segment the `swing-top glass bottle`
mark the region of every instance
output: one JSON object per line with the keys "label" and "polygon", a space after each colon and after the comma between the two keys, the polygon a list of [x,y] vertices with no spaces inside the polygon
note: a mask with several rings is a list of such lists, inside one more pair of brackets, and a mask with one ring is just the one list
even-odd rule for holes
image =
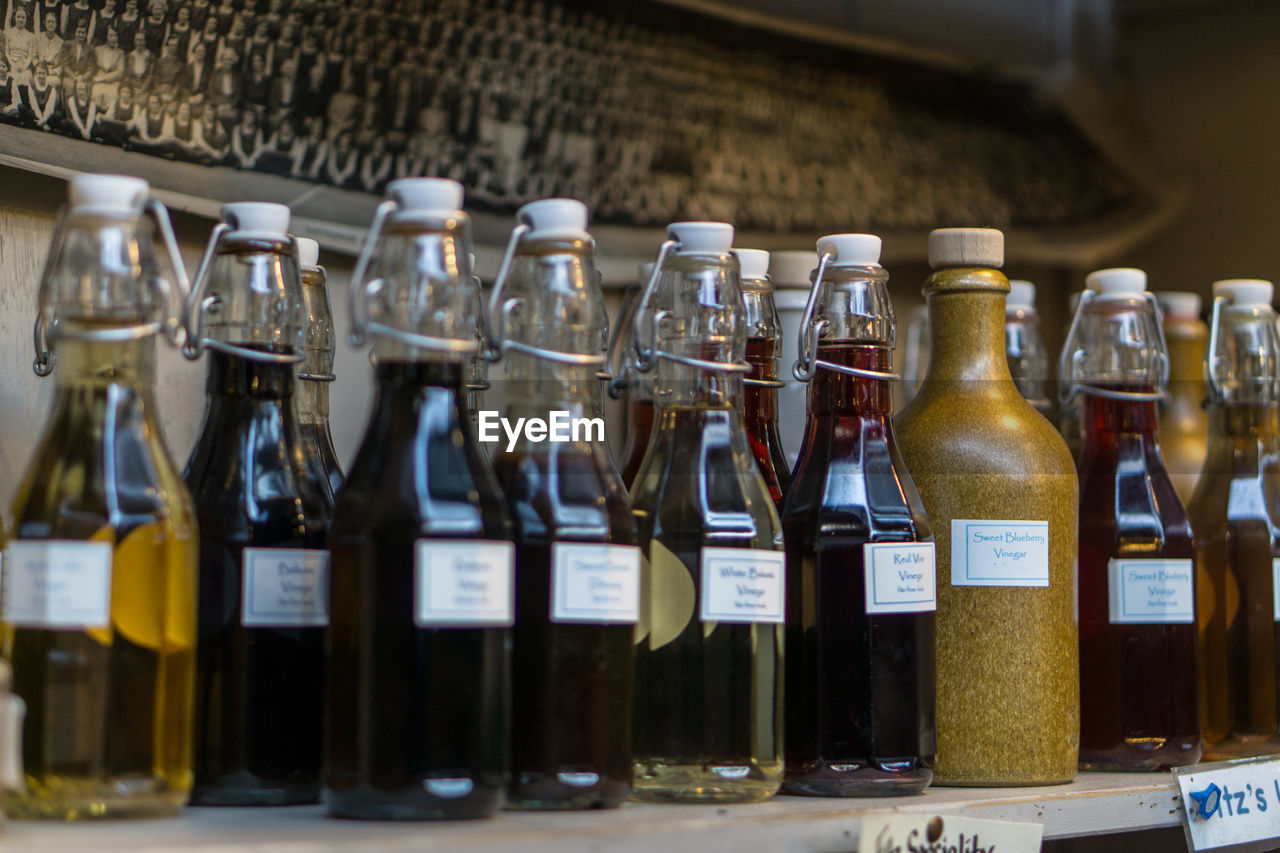
{"label": "swing-top glass bottle", "polygon": [[636,367],[643,372],[656,368],[657,426],[631,492],[639,539],[647,561],[637,651],[634,738],[635,766],[634,797],[641,800],[744,802],[764,799],[775,793],[781,780],[784,558],[779,516],[750,450],[742,415],[746,330],[738,261],[731,251],[733,228],[726,223],[672,223],[635,318]]}
{"label": "swing-top glass bottle", "polygon": [[305,450],[313,465],[323,471],[334,495],[343,481],[343,473],[334,448],[330,427],[330,405],[329,390],[336,377],[334,373],[335,331],[325,269],[319,265],[319,247],[315,240],[299,237],[294,239],[298,248],[304,311],[303,360],[298,364],[296,397],[299,423]]}
{"label": "swing-top glass bottle", "polygon": [[[186,801],[191,784],[192,683],[196,648],[196,528],[191,499],[164,444],[156,412],[154,338],[162,331],[172,345],[179,341],[186,290],[185,275],[164,207],[149,199],[146,181],[122,176],[84,175],[70,181],[70,203],[60,218],[40,286],[36,372],[44,376],[56,369],[56,401],[12,506],[13,523],[4,559],[3,655],[13,666],[13,690],[29,708],[22,734],[25,788],[9,799],[5,809],[14,816],[65,820],[170,814]],[[158,229],[173,278],[162,277],[154,243]]]}
{"label": "swing-top glass bottle", "polygon": [[753,369],[744,380],[744,411],[746,430],[753,453],[770,493],[780,513],[790,481],[790,471],[779,431],[778,393],[785,385],[779,378],[779,357],[781,353],[781,325],[774,300],[774,287],[768,276],[770,253],[761,250],[734,249],[740,263],[747,329],[746,359]]}

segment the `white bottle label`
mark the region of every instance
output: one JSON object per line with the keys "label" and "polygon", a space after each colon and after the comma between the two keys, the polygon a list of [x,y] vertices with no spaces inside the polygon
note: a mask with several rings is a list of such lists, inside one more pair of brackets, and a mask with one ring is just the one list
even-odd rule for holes
{"label": "white bottle label", "polygon": [[748,623],[781,623],[785,620],[784,598],[785,554],[780,551],[710,547],[701,549],[701,574],[702,578],[700,619],[704,622]]}
{"label": "white bottle label", "polygon": [[74,630],[106,627],[110,625],[110,613],[113,547],[110,543],[62,540],[14,541],[7,546],[5,564],[4,621],[23,627]]}
{"label": "white bottle label", "polygon": [[1108,561],[1110,623],[1115,624],[1187,624],[1194,622],[1193,562],[1189,559],[1136,559],[1114,558]]}
{"label": "white bottle label", "polygon": [[457,626],[468,627],[504,627],[514,623],[514,546],[511,542],[483,540],[450,540],[418,539],[415,551],[415,623],[421,627]]}
{"label": "white bottle label", "polygon": [[314,549],[244,548],[243,553],[243,573],[241,621],[245,627],[279,627],[324,626],[328,625],[329,555],[327,551]]}
{"label": "white bottle label", "polygon": [[953,519],[951,523],[951,584],[958,586],[1048,587],[1049,583],[1049,529],[1047,521]]}
{"label": "white bottle label", "polygon": [[553,582],[550,619],[555,622],[614,623],[635,624],[639,618],[640,578],[640,551],[639,547],[586,543],[555,542],[551,550]]}
{"label": "white bottle label", "polygon": [[864,543],[865,612],[870,615],[879,614],[927,612],[936,610],[936,575],[934,543]]}

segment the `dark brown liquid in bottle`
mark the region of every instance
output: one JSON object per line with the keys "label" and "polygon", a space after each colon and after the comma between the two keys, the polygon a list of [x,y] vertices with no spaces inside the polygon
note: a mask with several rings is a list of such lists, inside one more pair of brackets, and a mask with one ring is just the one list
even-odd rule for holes
{"label": "dark brown liquid in bottle", "polygon": [[507,750],[510,629],[494,627],[419,627],[415,620],[415,553],[418,540],[510,540],[511,529],[499,487],[465,420],[462,367],[455,364],[380,361],[376,367],[377,395],[369,427],[339,493],[330,538],[332,595],[330,616],[325,801],[333,816],[370,819],[444,819],[492,816],[502,799]]}
{"label": "dark brown liquid in bottle", "polygon": [[185,473],[200,524],[200,566],[193,803],[208,805],[277,805],[316,802],[319,796],[324,655],[322,626],[290,627],[247,627],[242,623],[243,549],[253,548],[323,549],[333,501],[327,482],[306,457],[293,408],[294,366],[249,360],[210,349],[209,402],[204,426]]}
{"label": "dark brown liquid in bottle", "polygon": [[313,460],[313,465],[321,470],[329,485],[331,493],[335,495],[343,482],[344,476],[334,448],[330,431],[327,424],[302,424],[299,428],[307,457]]}
{"label": "dark brown liquid in bottle", "polygon": [[1201,634],[1200,663],[1205,758],[1214,759],[1280,753],[1280,682],[1276,668],[1280,665],[1280,623],[1275,619],[1274,560],[1280,556],[1280,495],[1274,485],[1280,481],[1280,415],[1274,405],[1210,405],[1211,437],[1208,457],[1190,507],[1196,546],[1197,617]]}
{"label": "dark brown liquid in bottle", "polygon": [[621,457],[624,461],[621,467],[622,480],[627,489],[631,488],[649,445],[654,426],[655,414],[653,399],[641,399],[629,398],[627,404],[627,433],[624,448]]}
{"label": "dark brown liquid in bottle", "polygon": [[517,550],[516,621],[513,634],[512,699],[513,711],[511,781],[508,791],[508,806],[532,808],[592,808],[620,806],[631,789],[631,708],[634,656],[633,625],[552,622],[552,543],[559,541],[635,545],[635,528],[629,504],[608,459],[568,444],[543,443],[535,453],[499,453],[494,464],[515,525]]}
{"label": "dark brown liquid in bottle", "polygon": [[[911,542],[931,539],[932,531],[893,438],[888,382],[819,368],[812,379],[808,423],[782,521],[787,549],[787,586],[785,792],[826,796],[907,794],[921,791],[932,780],[935,745],[935,612],[866,614],[863,545],[869,542]],[[845,341],[821,345],[817,357],[832,363],[878,371],[888,370],[888,354],[883,348]]]}
{"label": "dark brown liquid in bottle", "polygon": [[[1115,400],[1087,394],[1084,398],[1085,439],[1079,466],[1081,495],[1079,565],[1081,692],[1081,765],[1087,769],[1152,770],[1197,762],[1201,754],[1195,625],[1190,624],[1110,624],[1109,561],[1114,558],[1151,559],[1192,559],[1192,529],[1161,459],[1156,439],[1157,416],[1155,403]],[[1123,389],[1150,392],[1150,388]]]}
{"label": "dark brown liquid in bottle", "polygon": [[[779,433],[777,389],[760,386],[747,382],[744,387],[744,420],[748,438],[754,456],[774,502],[781,513],[790,478],[790,470]],[[762,381],[777,381],[776,364],[777,338],[752,338],[747,340],[746,357],[752,368],[747,378]]]}

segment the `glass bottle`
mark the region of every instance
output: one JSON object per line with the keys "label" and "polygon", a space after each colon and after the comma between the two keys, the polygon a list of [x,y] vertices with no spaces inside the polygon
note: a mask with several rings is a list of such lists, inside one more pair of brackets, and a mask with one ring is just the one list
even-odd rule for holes
{"label": "glass bottle", "polygon": [[[811,288],[811,274],[818,260],[813,252],[806,250],[781,250],[770,252],[768,274],[774,288],[773,300],[779,319],[779,337],[784,342],[797,341],[800,322]],[[783,361],[779,378],[786,385],[776,393],[779,408],[778,431],[782,441],[788,471],[794,470],[806,425],[807,384],[796,379],[790,368],[795,347],[789,343],[783,348],[791,351]]]}
{"label": "glass bottle", "polygon": [[[4,555],[3,657],[13,665],[13,691],[29,708],[22,734],[26,785],[5,804],[12,816],[63,820],[172,814],[186,801],[191,784],[192,683],[196,649],[197,534],[191,499],[162,439],[155,404],[155,335],[163,330],[171,344],[178,341],[187,283],[166,213],[141,179],[110,175],[80,175],[70,181],[70,202],[59,222],[40,288],[36,373],[47,376],[57,359],[55,403],[12,506],[13,528]],[[161,276],[153,243],[159,229],[173,278]]]}
{"label": "glass bottle", "polygon": [[494,472],[466,419],[466,371],[478,344],[475,285],[469,266],[470,224],[462,206],[462,185],[445,179],[411,178],[391,182],[351,278],[352,344],[373,338],[376,393],[369,424],[339,492],[329,543],[332,562],[324,799],[331,816],[364,819],[441,819],[490,817],[501,803],[507,762],[510,627],[513,621],[513,557],[510,522]]}
{"label": "glass bottle", "polygon": [[[631,488],[649,445],[654,423],[653,378],[651,374],[637,372],[626,365],[614,363],[618,359],[612,358],[611,366],[614,379],[610,384],[610,393],[619,397],[625,389],[626,399],[626,431],[624,447],[619,457],[622,480],[626,488]],[[619,320],[614,332],[613,353],[620,354],[631,339],[636,308],[639,304],[642,288],[652,275],[653,262],[640,265],[639,272],[641,287],[627,290],[619,314]]]}
{"label": "glass bottle", "polygon": [[749,802],[767,798],[777,791],[781,777],[784,604],[784,556],[779,516],[749,449],[742,413],[746,328],[738,262],[731,252],[733,228],[724,222],[673,223],[636,315],[637,370],[657,369],[655,431],[632,490],[633,510],[646,560],[637,644],[634,740],[635,765],[634,798],[651,801]]}
{"label": "glass bottle", "polygon": [[[1083,437],[1082,398],[1077,395],[1068,399],[1060,400],[1058,420],[1058,428],[1072,454],[1074,460],[1079,461]],[[1074,318],[1083,292],[1072,292],[1068,299],[1068,316]],[[1064,377],[1058,376],[1059,382],[1063,381]]]}
{"label": "glass bottle", "polygon": [[[490,389],[489,370],[490,363],[484,351],[488,338],[486,309],[484,303],[482,282],[479,276],[473,274],[475,311],[477,319],[477,344],[476,353],[468,361],[465,387],[467,391],[467,416],[473,431],[477,429],[480,413],[484,406],[484,393]],[[474,253],[468,253],[468,260],[473,273],[476,268],[476,259]]]}
{"label": "glass bottle", "polygon": [[1198,294],[1181,292],[1157,292],[1155,296],[1162,310],[1162,326],[1169,352],[1170,380],[1168,392],[1160,407],[1160,445],[1167,470],[1184,505],[1189,505],[1206,458],[1208,438],[1208,415],[1205,408],[1204,359],[1208,328],[1200,319],[1201,299]]}
{"label": "glass bottle", "polygon": [[503,354],[507,386],[505,417],[513,425],[520,419],[542,419],[551,429],[540,437],[523,430],[512,445],[505,441],[493,451],[495,467],[514,525],[516,549],[516,619],[513,631],[511,763],[507,807],[537,809],[617,807],[631,790],[631,709],[634,658],[633,633],[639,613],[640,563],[630,502],[605,441],[599,372],[604,365],[608,321],[594,267],[594,242],[587,231],[587,206],[575,200],[549,199],[525,205],[495,285],[489,328],[496,334],[490,349]]}
{"label": "glass bottle", "polygon": [[1046,392],[1046,383],[1049,377],[1049,356],[1040,330],[1038,314],[1035,307],[1035,285],[1025,280],[1010,280],[1010,294],[1006,300],[1005,333],[1006,352],[1012,377],[1020,392],[1036,410],[1047,417],[1052,415],[1052,404]]}
{"label": "glass bottle", "polygon": [[869,234],[827,236],[818,242],[819,263],[795,373],[810,384],[808,425],[782,519],[787,551],[787,646],[784,792],[822,796],[876,796],[918,793],[932,781],[934,760],[935,632],[936,591],[932,529],[899,452],[890,415],[895,320],[886,285],[888,275],[879,264],[881,239]]}
{"label": "glass bottle", "polygon": [[786,385],[779,380],[778,364],[782,346],[780,323],[773,297],[773,284],[768,280],[769,253],[761,250],[734,249],[740,263],[747,327],[746,359],[753,369],[744,380],[744,412],[747,435],[755,459],[777,509],[781,513],[785,494],[789,485],[791,468],[787,461],[779,432],[778,392]]}
{"label": "glass bottle", "polygon": [[1079,647],[1075,614],[1078,484],[1070,454],[1057,431],[1026,402],[1011,379],[1004,344],[1006,278],[999,270],[1003,260],[1003,235],[995,229],[936,229],[929,237],[930,274],[923,289],[929,305],[932,349],[926,378],[914,400],[895,417],[899,446],[934,529],[937,565],[937,752],[934,784],[998,786],[1062,783],[1075,777],[1079,731]]}
{"label": "glass bottle", "polygon": [[195,500],[200,529],[200,575],[193,804],[219,806],[304,804],[318,801],[322,738],[321,721],[329,559],[323,545],[334,505],[328,479],[307,454],[295,406],[295,366],[303,360],[304,304],[296,249],[288,234],[290,209],[275,203],[225,204],[193,284],[193,328],[186,354],[194,359],[207,348],[210,361],[204,422],[183,476]]}
{"label": "glass bottle", "polygon": [[1153,295],[1146,292],[1146,275],[1140,269],[1106,269],[1091,273],[1062,353],[1061,370],[1068,394],[1083,396],[1084,436],[1079,464],[1080,494],[1079,592],[1081,696],[1080,767],[1093,770],[1153,770],[1197,762],[1201,753],[1198,706],[1191,525],[1160,457],[1156,404],[1168,379],[1168,359]]}
{"label": "glass bottle", "polygon": [[1189,508],[1196,549],[1197,617],[1205,757],[1213,760],[1280,753],[1280,605],[1276,580],[1280,573],[1280,341],[1277,337],[1271,283],[1257,280],[1228,280],[1215,283],[1209,371],[1209,447],[1205,465]]}
{"label": "glass bottle", "polygon": [[319,246],[314,239],[296,237],[301,273],[304,326],[302,349],[303,361],[298,365],[296,393],[298,418],[305,451],[313,466],[323,471],[331,490],[335,495],[343,480],[343,473],[334,448],[330,429],[329,386],[336,378],[333,372],[335,338],[334,325],[328,292],[326,271],[318,263]]}

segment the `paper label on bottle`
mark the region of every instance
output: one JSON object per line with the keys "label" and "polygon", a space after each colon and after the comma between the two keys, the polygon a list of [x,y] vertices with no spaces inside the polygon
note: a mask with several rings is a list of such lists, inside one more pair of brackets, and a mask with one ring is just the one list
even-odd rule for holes
{"label": "paper label on bottle", "polygon": [[861,822],[858,853],[1040,853],[1044,825],[1031,822],[1016,822],[924,813],[914,815],[870,813]]}
{"label": "paper label on bottle", "polygon": [[243,573],[241,621],[245,627],[281,627],[324,626],[328,625],[329,555],[327,551],[314,549],[244,548],[243,553]]}
{"label": "paper label on bottle", "polygon": [[958,586],[1048,587],[1049,583],[1049,527],[1047,521],[953,519],[951,523],[951,584]]}
{"label": "paper label on bottle", "polygon": [[112,543],[62,540],[14,541],[7,546],[5,564],[4,621],[24,627],[70,630],[99,629],[110,626],[110,614],[113,548]]}
{"label": "paper label on bottle", "polygon": [[703,622],[747,623],[781,623],[785,620],[784,598],[785,554],[779,551],[731,548],[705,547],[701,549],[701,602],[700,617]]}
{"label": "paper label on bottle", "polygon": [[913,543],[864,543],[865,611],[868,615],[898,613],[927,612],[936,610],[936,588],[935,547],[933,542]]}
{"label": "paper label on bottle", "polygon": [[1115,624],[1185,624],[1194,622],[1193,562],[1189,559],[1135,559],[1115,558],[1108,561],[1110,623]]}
{"label": "paper label on bottle", "polygon": [[640,551],[638,547],[603,544],[555,542],[551,550],[553,578],[551,617],[553,622],[573,622],[635,624],[639,618],[640,596]]}
{"label": "paper label on bottle", "polygon": [[458,626],[463,627],[507,627],[514,623],[514,546],[511,542],[484,540],[452,540],[418,539],[415,550],[415,623],[420,627]]}
{"label": "paper label on bottle", "polygon": [[1273,588],[1274,610],[1274,620],[1280,622],[1280,557],[1273,559]]}

